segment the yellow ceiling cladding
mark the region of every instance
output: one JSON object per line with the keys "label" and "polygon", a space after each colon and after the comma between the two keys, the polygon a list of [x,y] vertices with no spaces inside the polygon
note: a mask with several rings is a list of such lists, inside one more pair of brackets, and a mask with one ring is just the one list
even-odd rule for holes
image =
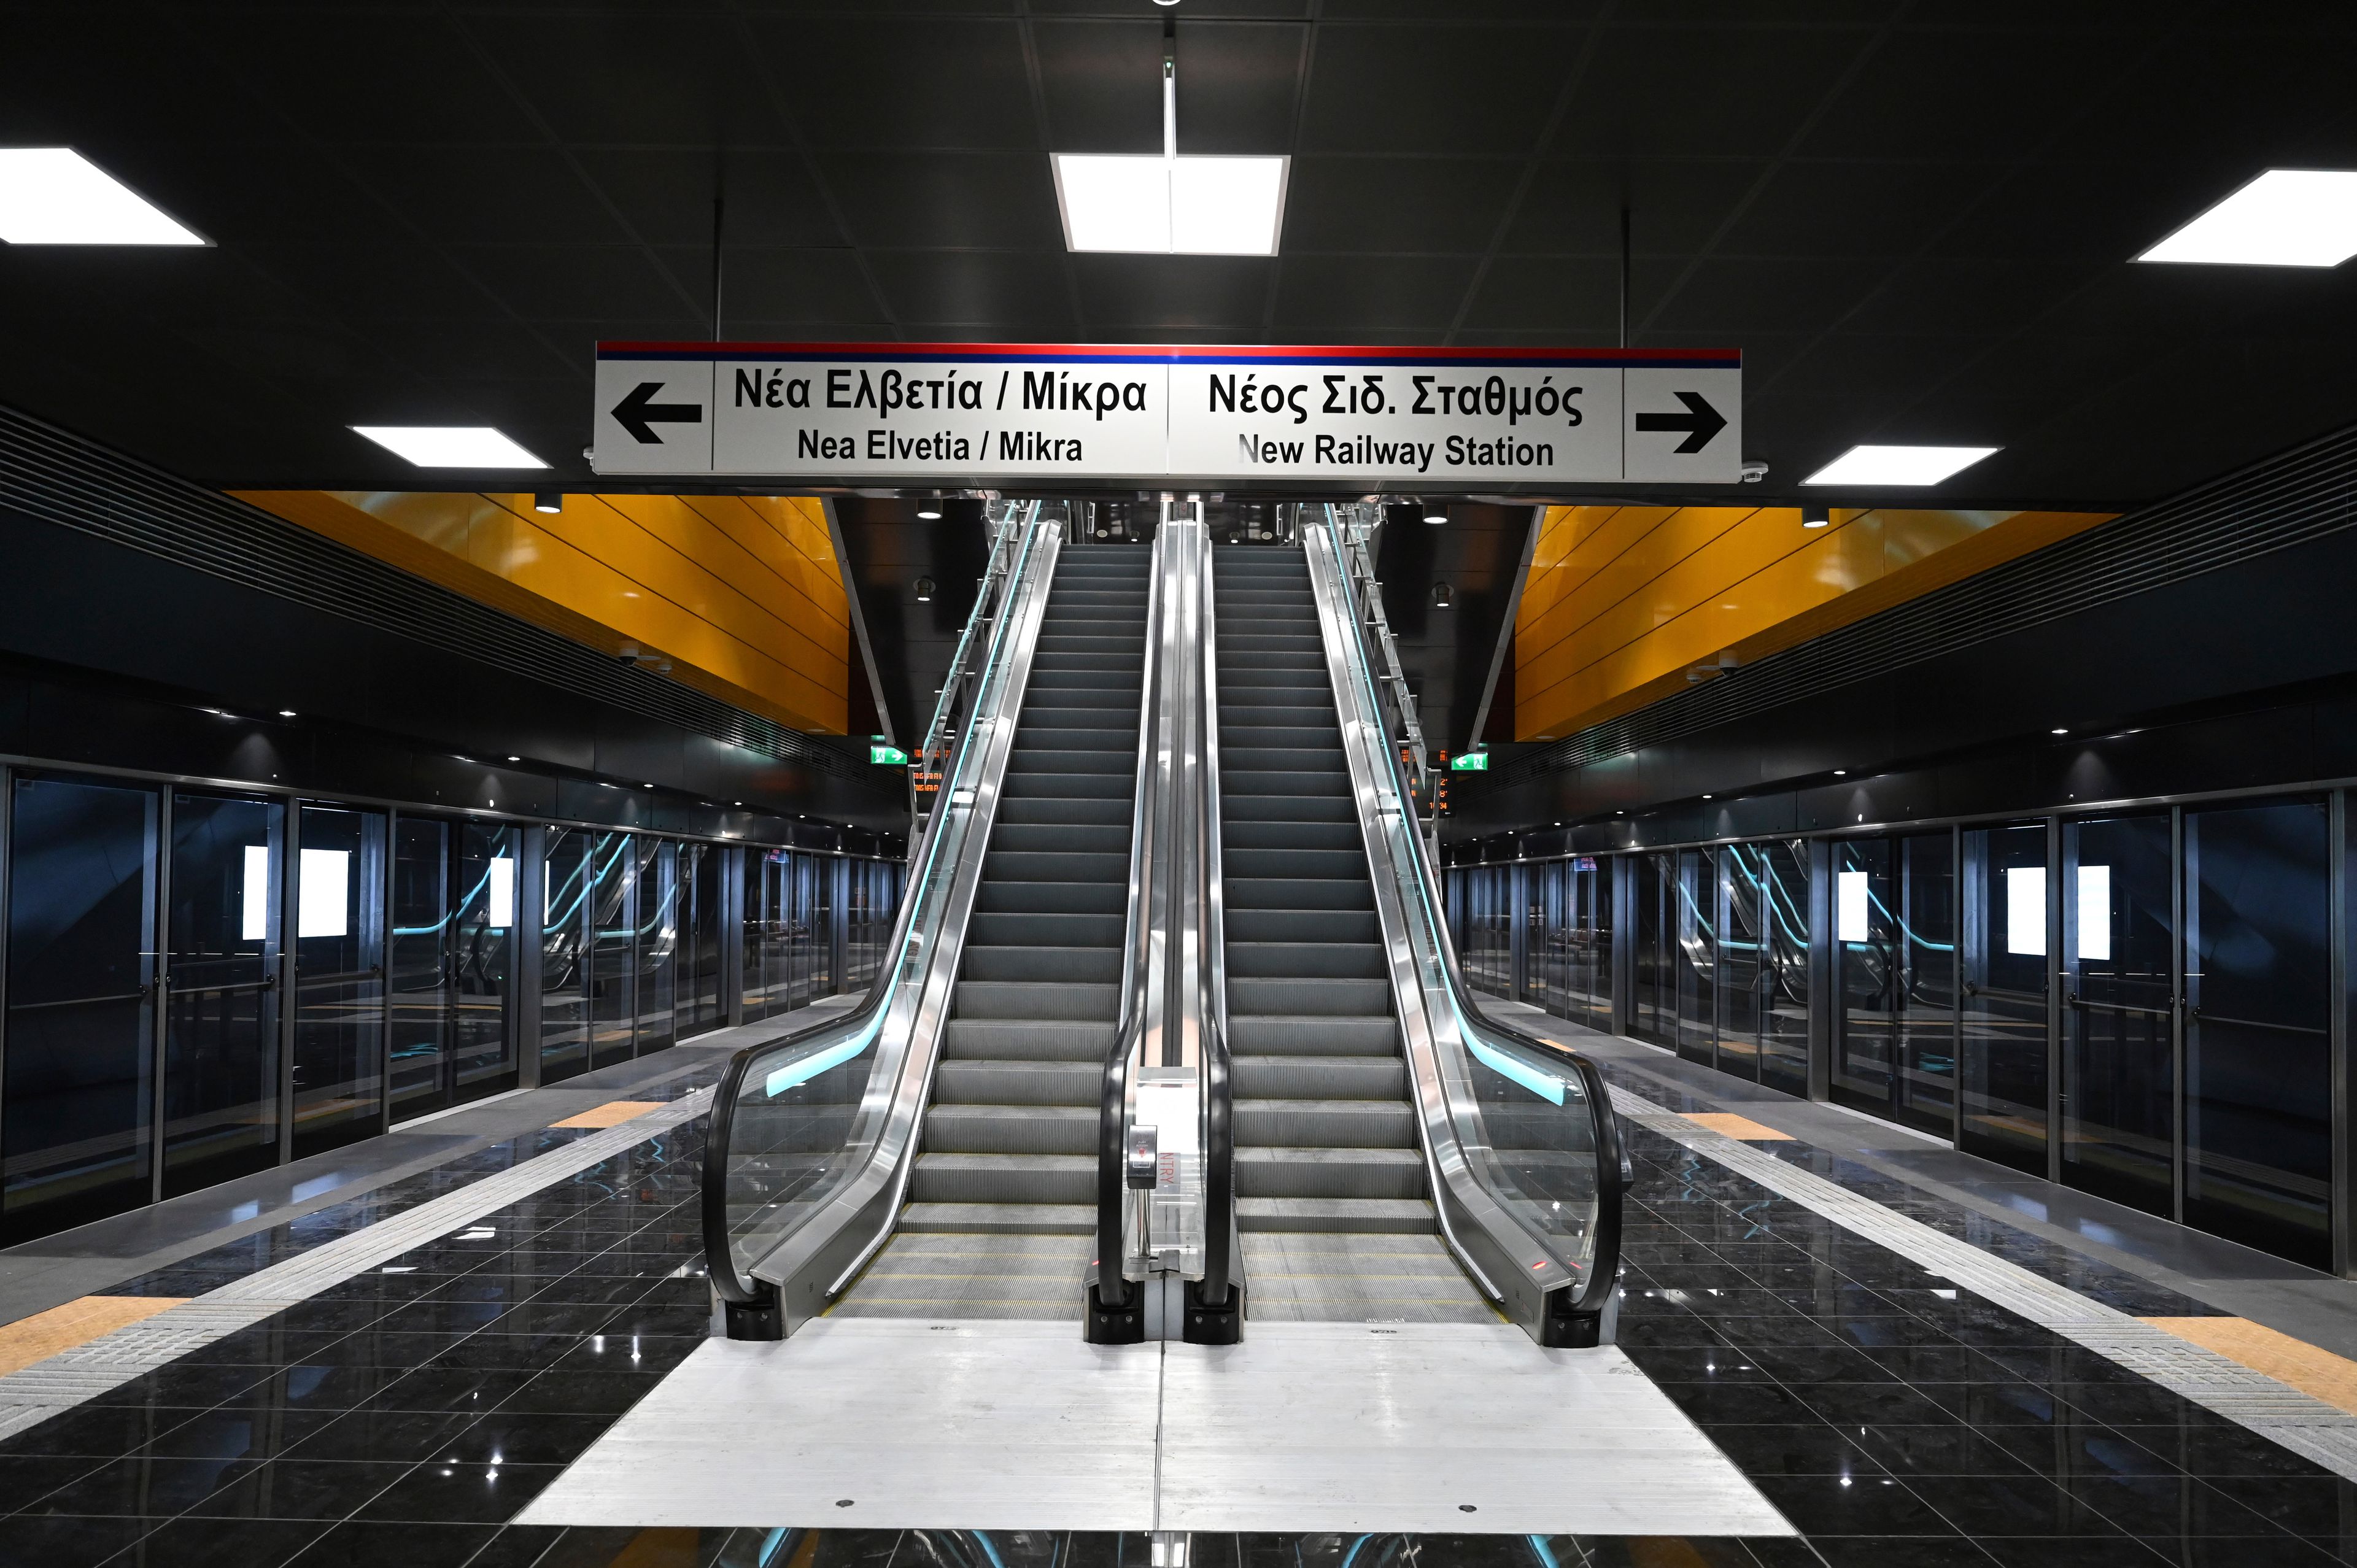
{"label": "yellow ceiling cladding", "polygon": [[840,567],[821,502],[808,498],[566,494],[560,513],[537,513],[531,494],[242,490],[237,497],[405,570],[602,650],[619,654],[630,644],[672,661],[671,678],[796,729],[826,735],[845,733],[851,654],[847,607]]}
{"label": "yellow ceiling cladding", "polygon": [[1799,508],[1572,506],[1546,510],[1518,611],[1514,637],[1515,736],[1523,740],[1560,737],[1686,689],[1690,672],[1731,657],[1738,665],[1798,643],[2109,520],[2109,513],[1835,509],[1826,528],[1804,529]]}

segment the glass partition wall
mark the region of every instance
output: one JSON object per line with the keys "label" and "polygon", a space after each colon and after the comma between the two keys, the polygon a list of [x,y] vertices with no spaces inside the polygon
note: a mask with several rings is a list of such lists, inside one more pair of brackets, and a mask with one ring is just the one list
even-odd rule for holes
{"label": "glass partition wall", "polygon": [[[1472,984],[1604,1031],[1615,1026],[1713,1069],[1803,1095],[1818,1052],[1824,1093],[1835,1102],[1953,1140],[1964,1151],[2319,1267],[2334,1267],[2336,1038],[2335,899],[2351,897],[2335,870],[2332,800],[2320,796],[2247,799],[1807,841],[1789,839],[1450,867],[1446,875],[1452,933]],[[1812,974],[1828,986],[1813,1014]]]}
{"label": "glass partition wall", "polygon": [[[0,772],[0,1246],[26,1240],[342,1145],[436,1111],[643,1055],[720,1027],[786,1012],[872,978],[897,911],[904,870],[898,862],[575,826],[533,824],[16,766]],[[728,975],[740,964],[748,983],[741,999]]]}

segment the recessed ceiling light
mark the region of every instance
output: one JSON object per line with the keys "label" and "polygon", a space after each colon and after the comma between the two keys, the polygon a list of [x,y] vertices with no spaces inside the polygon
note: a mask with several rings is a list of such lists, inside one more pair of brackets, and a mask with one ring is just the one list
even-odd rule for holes
{"label": "recessed ceiling light", "polygon": [[298,716],[295,710],[283,709],[278,711],[279,716],[290,718]]}
{"label": "recessed ceiling light", "polygon": [[2067,735],[2068,731],[2066,727],[2056,727],[2051,729],[2050,733],[2056,736]]}
{"label": "recessed ceiling light", "polygon": [[1847,774],[1846,769],[1835,769],[1833,774],[1836,777],[1844,777]]}
{"label": "recessed ceiling light", "polygon": [[2313,267],[2331,267],[2357,253],[2357,171],[2270,168],[2136,258],[2138,262]]}
{"label": "recessed ceiling light", "polygon": [[507,757],[507,760],[511,762],[520,762],[520,756],[511,755]]}
{"label": "recessed ceiling light", "polygon": [[1051,158],[1068,248],[1075,252],[1272,255],[1277,251],[1290,159],[1283,156],[1174,156],[1054,154]]}
{"label": "recessed ceiling light", "polygon": [[11,244],[204,246],[210,243],[70,147],[19,147],[0,149],[0,237]]}
{"label": "recessed ceiling light", "polygon": [[1840,484],[1862,486],[1920,486],[1935,484],[1994,454],[2000,448],[1985,446],[1857,445],[1803,482],[1812,485]]}
{"label": "recessed ceiling light", "polygon": [[419,467],[480,469],[500,468],[544,468],[548,466],[492,426],[357,426],[352,430]]}

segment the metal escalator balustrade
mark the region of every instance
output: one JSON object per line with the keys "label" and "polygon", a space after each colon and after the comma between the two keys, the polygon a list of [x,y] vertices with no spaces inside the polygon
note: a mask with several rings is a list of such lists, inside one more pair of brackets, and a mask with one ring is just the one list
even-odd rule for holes
{"label": "metal escalator balustrade", "polygon": [[1037,502],[1011,507],[996,520],[994,553],[969,628],[968,646],[981,649],[966,678],[947,682],[922,754],[946,757],[938,800],[914,850],[910,880],[875,984],[854,1012],[738,1053],[716,1090],[704,1165],[703,1218],[709,1274],[733,1337],[780,1337],[823,1309],[891,1234],[916,1165],[917,1143],[945,1023],[953,1004],[959,961],[1017,736],[1017,724],[1060,551],[1065,519]]}
{"label": "metal escalator balustrade", "polygon": [[[1452,1252],[1498,1308],[1545,1346],[1609,1343],[1617,1318],[1620,1206],[1630,1175],[1604,1082],[1587,1058],[1486,1018],[1464,984],[1443,914],[1437,876],[1416,812],[1412,714],[1390,650],[1359,509],[1326,508],[1302,538],[1357,830],[1364,844],[1384,982],[1405,1049],[1413,1128],[1438,1227]],[[1362,964],[1356,953],[1319,962]]]}
{"label": "metal escalator balustrade", "polygon": [[1231,1075],[1219,982],[1222,855],[1213,786],[1218,764],[1217,739],[1209,720],[1217,671],[1203,629],[1211,618],[1210,543],[1199,500],[1165,501],[1155,540],[1153,613],[1147,646],[1132,892],[1137,916],[1122,1028],[1103,1059],[1100,1087],[1096,1195],[1097,1265],[1088,1291],[1087,1337],[1101,1344],[1167,1338],[1232,1344],[1241,1333],[1244,1283],[1235,1238]]}

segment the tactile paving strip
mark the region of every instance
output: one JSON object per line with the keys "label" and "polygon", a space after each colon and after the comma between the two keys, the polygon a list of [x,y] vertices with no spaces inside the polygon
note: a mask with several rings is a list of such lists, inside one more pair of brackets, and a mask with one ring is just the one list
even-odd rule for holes
{"label": "tactile paving strip", "polygon": [[417,1248],[446,1236],[706,1112],[714,1095],[707,1087],[610,1129],[600,1131],[169,1308],[0,1378],[0,1437],[9,1436]]}
{"label": "tactile paving strip", "polygon": [[1624,1088],[1612,1089],[1615,1107],[1623,1117],[1726,1167],[2009,1311],[2104,1356],[2185,1399],[2268,1438],[2348,1479],[2357,1480],[2357,1417],[2244,1365],[2102,1304],[1874,1202],[1831,1181],[1718,1133]]}

